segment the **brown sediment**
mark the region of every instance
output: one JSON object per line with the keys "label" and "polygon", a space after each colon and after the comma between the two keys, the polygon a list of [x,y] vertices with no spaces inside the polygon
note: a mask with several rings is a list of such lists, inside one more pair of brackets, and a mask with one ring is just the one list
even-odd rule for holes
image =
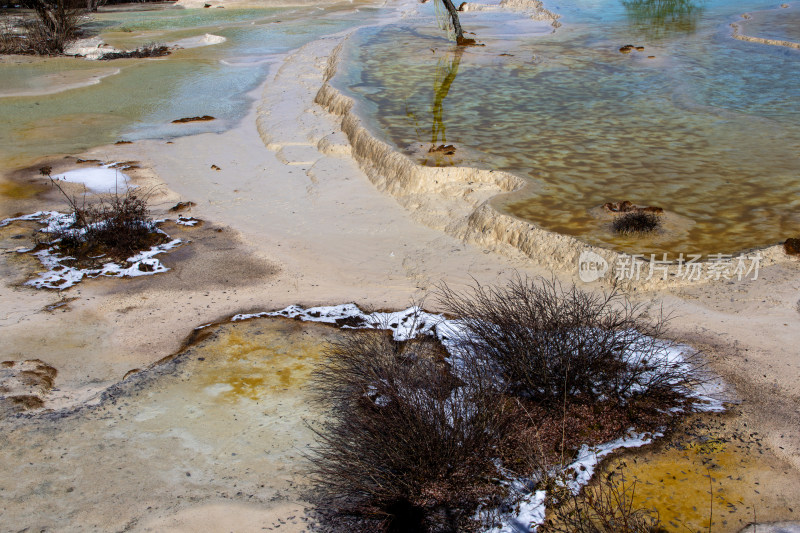
{"label": "brown sediment", "polygon": [[38,409],[44,406],[44,401],[39,397],[31,395],[19,395],[15,396],[9,396],[5,400],[20,410],[27,410]]}
{"label": "brown sediment", "polygon": [[0,418],[5,414],[40,408],[45,405],[45,399],[54,385],[55,379],[58,373],[56,369],[38,359],[30,359],[22,361],[4,361],[0,367]]}
{"label": "brown sediment", "polygon": [[[318,337],[330,338],[338,336],[338,327],[334,325],[306,323],[282,317],[269,317],[213,326],[213,335],[207,337],[200,350],[195,350],[195,355],[213,354],[215,362],[212,369],[202,374],[201,381],[205,387],[223,385],[218,396],[221,400],[231,402],[245,398],[256,402],[269,394],[294,391],[306,384],[317,364],[322,360],[327,345],[323,342],[317,342]],[[310,336],[305,332],[317,332]]]}
{"label": "brown sediment", "polygon": [[21,199],[30,199],[47,190],[47,186],[41,183],[31,182],[22,183],[15,181],[0,181],[0,195],[9,198],[18,200]]}
{"label": "brown sediment", "polygon": [[142,370],[138,368],[134,368],[125,373],[125,374],[122,379],[123,381],[127,379],[131,376],[141,372]]}
{"label": "brown sediment", "polygon": [[775,46],[781,46],[796,49],[800,49],[800,43],[789,41],[763,38],[744,35],[740,33],[741,31],[740,25],[735,22],[730,25],[733,29],[732,37],[741,41],[757,43]]}
{"label": "brown sediment", "polygon": [[187,117],[173,120],[172,123],[176,124],[181,123],[199,122],[204,121],[210,121],[215,120],[215,117],[208,115],[203,116]]}

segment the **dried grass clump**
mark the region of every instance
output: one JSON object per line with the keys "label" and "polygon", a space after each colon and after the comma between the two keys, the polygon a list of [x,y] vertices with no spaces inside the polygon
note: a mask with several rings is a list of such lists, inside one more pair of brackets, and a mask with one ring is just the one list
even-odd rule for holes
{"label": "dried grass clump", "polygon": [[77,38],[80,32],[80,26],[81,18],[84,12],[84,6],[79,0],[36,0],[29,3],[33,9],[33,15],[24,14],[13,19],[6,17],[0,25],[0,54],[24,54],[53,55],[62,53],[67,44]]}
{"label": "dried grass clump", "polygon": [[661,218],[655,213],[643,211],[630,211],[616,217],[612,223],[612,229],[617,233],[630,235],[651,233],[657,230],[661,225]]}
{"label": "dried grass clump", "polygon": [[[68,195],[57,181],[51,178],[51,184],[60,191],[67,201],[74,221],[70,226],[57,228],[47,234],[47,245],[55,247],[61,254],[70,256],[81,265],[94,264],[98,258],[104,263],[110,259],[124,260],[136,253],[167,241],[167,236],[158,230],[149,213],[147,193],[141,193],[132,189],[102,197],[91,203],[86,202],[85,196],[81,199]],[[39,173],[50,176],[50,169],[44,166]]]}

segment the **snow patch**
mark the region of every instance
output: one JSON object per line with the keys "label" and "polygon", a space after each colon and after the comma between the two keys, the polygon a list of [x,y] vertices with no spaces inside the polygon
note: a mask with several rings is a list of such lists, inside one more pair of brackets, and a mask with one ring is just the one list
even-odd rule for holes
{"label": "snow patch", "polygon": [[[168,251],[180,245],[183,241],[179,239],[174,239],[169,242],[153,246],[126,259],[124,265],[111,261],[104,263],[100,268],[77,268],[64,263],[75,258],[57,254],[53,247],[34,253],[47,271],[24,284],[40,289],[65,289],[73,286],[86,277],[93,278],[100,276],[121,277],[134,277],[152,275],[169,271],[155,256]],[[35,221],[45,225],[40,231],[47,233],[62,231],[80,232],[82,230],[69,230],[75,222],[75,215],[51,211],[41,211],[32,214],[1,220],[0,227],[4,227],[14,221]],[[153,221],[152,230],[167,235],[162,231],[157,229]],[[28,252],[32,249],[19,249],[19,253]]]}
{"label": "snow patch", "polygon": [[186,49],[214,45],[223,43],[227,41],[226,37],[206,33],[201,36],[191,37],[179,40],[171,44],[170,47],[178,47]]}
{"label": "snow patch", "polygon": [[64,289],[74,286],[85,278],[95,278],[100,276],[119,277],[133,277],[153,275],[170,270],[153,256],[163,253],[176,247],[182,243],[181,239],[175,239],[167,243],[154,246],[127,259],[125,266],[110,261],[97,268],[78,268],[66,265],[63,262],[74,258],[67,256],[56,255],[52,248],[40,251],[34,254],[47,270],[36,278],[25,283],[38,289]]}
{"label": "snow patch", "polygon": [[81,57],[91,60],[97,60],[107,53],[120,52],[122,51],[107,44],[98,37],[84,39],[79,39],[68,44],[64,50],[64,54]]}
{"label": "snow patch", "polygon": [[130,188],[129,183],[129,177],[113,166],[117,163],[112,163],[96,168],[82,168],[69,171],[53,176],[53,180],[82,184],[90,191],[94,193],[107,193],[124,192]]}
{"label": "snow patch", "polygon": [[185,217],[180,214],[176,220],[176,224],[191,227],[193,227],[200,223],[200,220],[193,217]]}

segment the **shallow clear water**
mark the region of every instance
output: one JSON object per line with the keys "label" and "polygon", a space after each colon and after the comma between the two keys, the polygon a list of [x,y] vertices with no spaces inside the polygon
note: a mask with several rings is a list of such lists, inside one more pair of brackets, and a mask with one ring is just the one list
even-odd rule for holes
{"label": "shallow clear water", "polygon": [[[91,62],[76,58],[14,59],[0,62],[0,94],[58,88],[60,83],[88,81],[93,76],[107,75],[97,84],[45,95],[0,98],[0,162],[7,168],[25,165],[35,158],[55,154],[76,152],[122,139],[163,138],[205,131],[223,131],[244,115],[250,102],[248,92],[258,87],[280,55],[320,36],[343,30],[370,16],[373,10],[367,8],[355,13],[351,10],[306,8],[276,9],[174,9],[99,13],[92,25],[106,42],[114,46],[132,48],[151,42],[168,42],[209,33],[227,38],[226,42],[216,45],[180,50],[164,58]],[[213,115],[216,121],[206,123],[173,125],[171,120],[196,115]]]}
{"label": "shallow clear water", "polygon": [[739,21],[743,34],[764,38],[800,43],[800,5],[795,4],[781,4],[787,6],[746,14],[746,19]]}
{"label": "shallow clear water", "polygon": [[[760,9],[777,7],[768,3],[678,0],[572,2],[546,6],[561,13],[564,26],[557,31],[506,13],[466,13],[461,22],[488,46],[458,51],[441,38],[429,16],[379,29],[362,30],[348,51],[349,59],[334,83],[354,95],[373,131],[409,154],[420,154],[419,147],[444,142],[457,144],[456,164],[504,169],[529,179],[532,187],[503,203],[503,209],[548,229],[577,236],[585,241],[636,253],[730,253],[777,242],[800,231],[800,51],[732,39],[729,25],[747,11],[756,18]],[[621,237],[611,232],[610,219],[598,206],[623,200],[665,208],[670,218],[663,231],[646,238]],[[447,158],[418,157],[423,164],[448,164]],[[626,43],[645,47],[624,55],[618,49]],[[777,25],[755,26],[749,35]]]}

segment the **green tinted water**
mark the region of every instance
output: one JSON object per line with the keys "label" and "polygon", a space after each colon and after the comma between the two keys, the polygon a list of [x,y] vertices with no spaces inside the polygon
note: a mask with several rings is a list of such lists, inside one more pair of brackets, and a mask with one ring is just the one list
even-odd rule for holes
{"label": "green tinted water", "polygon": [[[267,9],[160,9],[153,11],[122,11],[97,14],[90,26],[109,44],[124,48],[132,48],[151,42],[168,42],[209,33],[225,37],[228,41],[216,45],[180,50],[165,58],[92,62],[75,58],[7,58],[0,63],[0,95],[33,91],[34,96],[0,97],[0,162],[5,168],[25,166],[36,158],[54,154],[73,153],[122,139],[163,138],[205,131],[223,131],[243,116],[251,100],[247,94],[261,84],[272,64],[284,53],[323,35],[343,30],[369,17],[373,10],[366,8],[357,12],[339,7],[322,10],[315,8]],[[173,125],[171,120],[195,115],[213,115],[216,121],[206,123]],[[40,94],[65,89],[54,94]],[[98,80],[94,85],[80,86]]]}
{"label": "green tinted water", "polygon": [[[756,15],[757,2],[699,2],[688,0],[599,1],[590,3],[577,0],[561,8],[563,27],[556,31],[501,13],[467,13],[463,20],[488,46],[457,51],[432,30],[432,20],[423,18],[398,25],[361,31],[349,50],[346,66],[334,83],[354,95],[370,129],[409,154],[419,154],[418,146],[447,141],[458,145],[457,164],[504,169],[529,179],[532,187],[501,205],[511,213],[553,231],[574,235],[588,242],[636,253],[729,253],[774,243],[800,232],[800,55],[799,51],[732,40],[729,25],[747,10]],[[651,238],[626,238],[615,235],[599,205],[623,200],[661,207],[673,214],[671,226]],[[627,43],[645,47],[624,55],[619,48]],[[424,156],[417,156],[422,164],[443,163]]]}

